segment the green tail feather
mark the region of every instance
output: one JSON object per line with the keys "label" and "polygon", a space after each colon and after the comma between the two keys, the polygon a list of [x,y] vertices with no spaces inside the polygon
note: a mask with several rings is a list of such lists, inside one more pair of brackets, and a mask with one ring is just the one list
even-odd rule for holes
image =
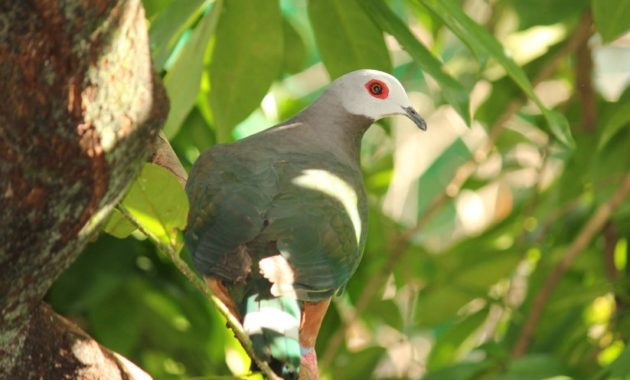
{"label": "green tail feather", "polygon": [[248,296],[245,303],[243,326],[245,331],[250,337],[257,355],[261,358],[269,361],[273,369],[281,376],[286,379],[297,379],[301,355],[299,341],[300,308],[297,300],[289,297],[271,298],[264,298],[257,294]]}

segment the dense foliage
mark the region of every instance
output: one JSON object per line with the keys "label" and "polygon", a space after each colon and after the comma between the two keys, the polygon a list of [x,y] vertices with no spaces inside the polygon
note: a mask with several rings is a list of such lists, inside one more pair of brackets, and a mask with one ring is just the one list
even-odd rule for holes
{"label": "dense foliage", "polygon": [[[314,99],[331,79],[357,68],[373,68],[393,72],[410,92],[412,102],[428,121],[430,131],[421,134],[404,117],[377,123],[364,138],[362,160],[370,201],[370,231],[364,261],[344,294],[335,301],[324,322],[318,345],[322,374],[333,379],[386,378],[463,379],[620,379],[630,375],[630,275],[628,241],[630,234],[630,202],[621,199],[630,186],[630,100],[629,83],[630,39],[621,36],[630,28],[630,0],[529,0],[420,0],[414,1],[342,0],[146,0],[155,68],[162,76],[172,104],[164,130],[185,167],[189,168],[201,151],[215,144],[240,138],[289,117]],[[116,212],[106,228],[111,235],[103,233],[56,284],[47,297],[57,311],[74,319],[101,343],[125,355],[159,379],[247,374],[249,361],[214,307],[187,281],[158,248]],[[123,202],[160,243],[181,250],[181,231],[188,206],[178,182],[163,168],[148,165]]]}

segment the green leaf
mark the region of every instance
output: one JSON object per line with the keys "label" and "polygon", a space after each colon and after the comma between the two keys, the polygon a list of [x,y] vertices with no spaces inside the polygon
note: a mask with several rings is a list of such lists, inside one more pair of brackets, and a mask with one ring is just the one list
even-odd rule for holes
{"label": "green leaf", "polygon": [[418,192],[418,217],[423,217],[431,206],[435,199],[443,193],[460,166],[464,164],[471,156],[470,150],[461,138],[457,138],[432,162],[430,167],[425,171],[419,179],[418,186],[422,190]]}
{"label": "green leaf", "polygon": [[549,379],[561,375],[566,372],[562,365],[552,355],[536,354],[531,354],[512,361],[509,365],[506,373],[495,377],[496,380],[519,380],[542,379]]}
{"label": "green leaf", "polygon": [[461,345],[481,326],[488,316],[489,309],[486,307],[470,315],[461,319],[448,328],[445,332],[438,334],[429,356],[427,366],[429,370],[441,368],[456,361],[457,357],[462,354],[461,349]]}
{"label": "green leaf", "polygon": [[295,73],[300,71],[304,67],[307,58],[305,46],[301,36],[295,28],[290,22],[283,18],[284,48],[284,56],[283,71],[290,73]]}
{"label": "green leaf", "polygon": [[216,124],[219,142],[227,141],[234,126],[256,109],[267,92],[274,79],[276,79],[283,63],[283,34],[281,13],[277,1],[239,0],[230,0],[226,2],[217,27],[216,40],[210,67],[210,78],[211,82],[210,101]]}
{"label": "green leaf", "polygon": [[[595,195],[597,202],[601,204],[614,194],[622,180],[629,170],[628,159],[628,153],[630,149],[630,128],[618,128],[614,134],[615,138],[611,137],[603,148],[598,150],[594,156],[589,156],[592,160],[593,167],[591,169]],[[626,199],[621,205],[614,210],[615,215],[620,216],[630,213],[630,200]]]}
{"label": "green leaf", "polygon": [[491,365],[488,361],[482,361],[478,362],[462,362],[446,368],[433,372],[427,374],[427,375],[421,378],[424,380],[441,380],[445,379],[452,380],[474,380],[482,378],[480,375]]}
{"label": "green leaf", "polygon": [[126,280],[132,283],[131,288],[122,288],[97,304],[90,308],[88,315],[89,325],[94,335],[100,342],[125,355],[129,354],[139,339],[142,331],[142,321],[140,320],[139,305],[137,298],[132,290],[136,283],[142,282],[138,276],[134,276],[130,279]]}
{"label": "green leaf", "polygon": [[356,0],[310,0],[308,4],[308,13],[322,60],[333,80],[344,74],[355,70],[368,68],[391,72],[391,61],[384,41],[383,34],[363,10]]}
{"label": "green leaf", "polygon": [[103,231],[115,237],[122,239],[128,237],[132,232],[136,230],[136,226],[134,225],[124,216],[117,210],[113,209],[110,215],[103,228]]}
{"label": "green leaf", "polygon": [[630,0],[591,0],[594,22],[599,33],[602,37],[604,42],[610,42],[623,33],[630,29]]}
{"label": "green leaf", "polygon": [[[622,353],[609,365],[602,371],[602,375],[604,374],[609,374],[610,378],[614,378],[625,379],[630,373],[630,346],[626,346]],[[596,378],[602,378],[602,376],[599,376]]]}
{"label": "green leaf", "polygon": [[166,7],[172,4],[174,0],[142,0],[142,4],[145,10],[147,19],[150,19],[157,14],[158,15],[162,13]]}
{"label": "green leaf", "polygon": [[513,7],[516,15],[519,20],[519,30],[522,30],[541,25],[550,25],[565,21],[582,13],[589,5],[589,0],[530,0],[526,1],[518,0],[509,0],[505,2]]}
{"label": "green leaf", "polygon": [[452,0],[420,0],[423,4],[437,14],[450,29],[470,47],[476,51],[481,51],[495,59],[506,71],[508,75],[534,103],[538,106],[546,120],[549,131],[554,135],[559,142],[572,149],[575,145],[567,119],[560,113],[547,109],[535,93],[532,86],[525,73],[515,62],[506,55],[501,44],[487,31],[464,13],[459,3]]}
{"label": "green leaf", "polygon": [[182,53],[164,78],[164,83],[170,102],[170,111],[163,130],[168,138],[175,136],[185,118],[195,104],[200,83],[204,62],[204,55],[216,23],[217,16],[220,11],[222,2],[217,1],[210,12],[206,13],[202,18],[184,47]]}
{"label": "green leaf", "polygon": [[202,0],[178,0],[169,4],[168,8],[164,11],[160,12],[151,24],[149,33],[152,49],[152,54],[154,69],[159,72],[163,69],[165,64],[182,34],[199,15],[205,2]]}
{"label": "green leaf", "polygon": [[514,270],[522,258],[516,251],[510,250],[505,251],[471,252],[460,259],[462,266],[455,275],[453,282],[465,289],[472,291],[479,291],[483,293],[487,293],[487,288],[496,283],[501,279],[509,276]]}
{"label": "green leaf", "polygon": [[435,289],[429,289],[423,292],[419,295],[416,310],[417,323],[420,326],[428,327],[433,326],[452,317],[458,309],[468,302],[473,298],[467,292],[452,286],[442,286]]}
{"label": "green leaf", "polygon": [[188,200],[184,190],[173,174],[158,165],[147,163],[143,168],[141,173],[129,190],[122,203],[125,208],[133,215],[148,232],[167,244],[173,244],[176,240],[176,230],[185,228],[188,211]]}
{"label": "green leaf", "polygon": [[402,20],[381,0],[368,0],[360,2],[366,12],[376,23],[381,29],[392,35],[411,56],[421,68],[438,82],[445,98],[461,116],[468,126],[471,122],[469,108],[469,90],[465,89],[458,81],[442,70],[442,63],[419,41],[416,38]]}
{"label": "green leaf", "polygon": [[616,105],[611,114],[604,123],[604,129],[599,140],[598,150],[602,150],[622,129],[630,124],[630,112],[628,112],[630,105],[630,99],[626,99],[626,101],[622,103],[621,101]]}
{"label": "green leaf", "polygon": [[347,363],[346,365],[337,365],[334,369],[331,378],[336,379],[361,379],[374,378],[372,374],[380,359],[386,352],[384,348],[376,346],[377,347],[370,347],[356,353],[352,353],[351,359],[351,363]]}

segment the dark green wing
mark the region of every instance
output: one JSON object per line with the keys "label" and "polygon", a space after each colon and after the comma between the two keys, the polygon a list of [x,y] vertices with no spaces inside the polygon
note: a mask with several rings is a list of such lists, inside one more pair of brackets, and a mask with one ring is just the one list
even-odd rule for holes
{"label": "dark green wing", "polygon": [[[344,287],[358,265],[365,245],[367,209],[360,172],[339,164],[332,157],[297,153],[285,154],[269,151],[248,152],[228,146],[218,146],[202,155],[191,171],[187,186],[190,205],[189,222],[185,237],[197,270],[203,274],[217,276],[232,282],[244,281],[258,266],[251,261],[273,254],[273,245],[287,259],[295,273],[295,288],[300,299],[315,301],[325,299]],[[256,251],[270,248],[269,253]]]}
{"label": "dark green wing", "polygon": [[300,299],[314,301],[323,299],[332,295],[339,289],[344,287],[358,265],[364,248],[367,225],[366,220],[366,203],[360,174],[331,160],[330,157],[301,157],[295,154],[289,162],[276,162],[275,167],[280,179],[280,192],[273,200],[267,216],[269,224],[263,233],[267,240],[275,240],[278,249],[292,266],[295,272],[295,281],[294,286]]}
{"label": "dark green wing", "polygon": [[191,204],[185,238],[197,270],[206,275],[215,275],[231,282],[244,280],[251,270],[251,259],[245,250],[243,245],[256,237],[265,226],[265,214],[277,189],[277,178],[273,167],[256,156],[255,152],[247,152],[242,149],[235,149],[231,146],[217,146],[200,156],[190,173],[186,189]]}

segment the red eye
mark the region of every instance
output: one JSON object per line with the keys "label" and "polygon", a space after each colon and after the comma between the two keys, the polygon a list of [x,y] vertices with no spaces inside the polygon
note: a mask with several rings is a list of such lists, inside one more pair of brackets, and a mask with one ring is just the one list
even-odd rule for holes
{"label": "red eye", "polygon": [[365,87],[371,95],[375,97],[380,99],[384,99],[388,97],[389,90],[386,84],[379,80],[374,79],[369,81],[365,85]]}

